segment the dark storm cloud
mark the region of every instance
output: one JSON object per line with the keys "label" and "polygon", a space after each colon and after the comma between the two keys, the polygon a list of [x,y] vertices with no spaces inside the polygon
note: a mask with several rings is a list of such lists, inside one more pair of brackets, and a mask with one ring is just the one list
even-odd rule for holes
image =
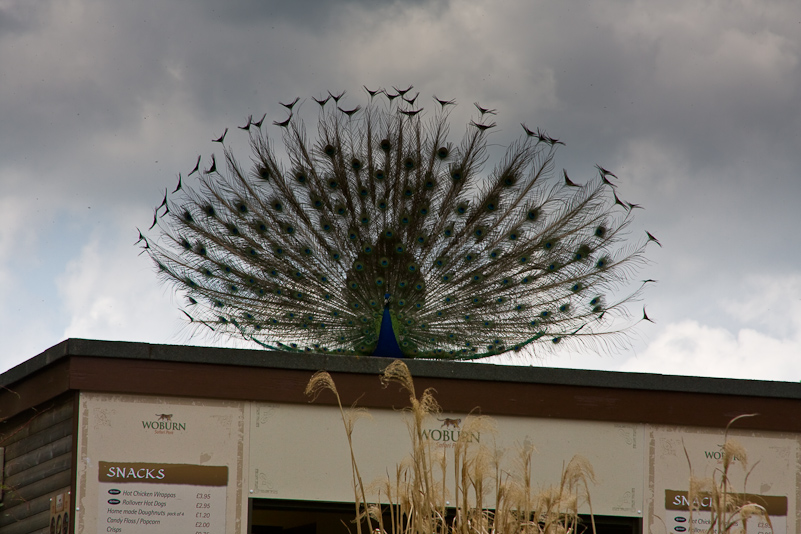
{"label": "dark storm cloud", "polygon": [[[103,2],[72,3],[40,2],[30,8],[13,6],[4,10],[2,19],[9,30],[0,35],[4,83],[0,90],[4,113],[0,139],[0,155],[7,166],[23,158],[48,173],[78,162],[84,169],[95,139],[128,135],[180,108],[192,121],[213,124],[215,128],[267,111],[272,121],[282,113],[277,102],[320,92],[313,79],[331,80],[339,69],[336,36],[349,31],[347,16],[352,10],[391,9],[393,2],[353,2],[145,2],[110,4]],[[175,135],[162,129],[153,135]],[[103,155],[95,155],[94,163],[102,163]],[[359,83],[345,89],[359,90]],[[163,126],[173,129],[175,122]]]}
{"label": "dark storm cloud", "polygon": [[743,5],[717,17],[708,14],[709,23],[695,27],[692,17],[697,14],[682,7],[653,5],[642,17],[649,16],[644,23],[621,4],[597,3],[618,8],[609,13],[602,10],[569,11],[563,6],[557,16],[564,19],[560,39],[556,35],[548,58],[538,55],[526,68],[541,69],[543,58],[554,71],[556,93],[560,105],[553,110],[553,121],[574,129],[580,124],[583,132],[606,135],[600,143],[623,142],[644,135],[662,135],[665,142],[680,146],[693,166],[719,165],[745,145],[769,136],[773,150],[800,145],[799,113],[789,112],[801,98],[801,74],[797,41],[780,16],[755,18]]}
{"label": "dark storm cloud", "polygon": [[251,0],[230,0],[223,4],[213,1],[187,2],[205,11],[205,17],[221,20],[238,27],[252,24],[269,27],[284,24],[318,30],[326,30],[329,24],[339,25],[346,21],[341,20],[351,9],[366,10],[375,10],[393,6],[404,7],[429,4],[433,8],[433,4],[445,4],[444,0],[341,0],[337,1],[319,0],[295,0],[291,1],[271,0],[262,2]]}

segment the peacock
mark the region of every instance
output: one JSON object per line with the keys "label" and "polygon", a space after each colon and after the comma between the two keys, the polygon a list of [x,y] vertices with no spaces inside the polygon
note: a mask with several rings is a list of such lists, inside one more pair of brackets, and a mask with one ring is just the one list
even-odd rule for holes
{"label": "peacock", "polygon": [[628,330],[611,319],[627,313],[625,304],[637,298],[644,284],[628,290],[653,235],[635,243],[629,239],[631,218],[638,205],[622,201],[616,191],[617,175],[597,165],[597,174],[582,185],[555,170],[555,153],[565,143],[523,123],[520,138],[508,145],[489,171],[485,171],[497,111],[478,104],[461,140],[450,140],[448,119],[457,102],[435,97],[430,110],[423,110],[409,89],[366,89],[365,103],[345,108],[342,93],[328,93],[308,104],[318,110],[316,135],[309,135],[300,116],[300,98],[284,104],[287,117],[273,122],[274,132],[280,132],[281,149],[267,132],[266,115],[235,127],[250,140],[251,162],[245,165],[235,157],[227,130],[213,141],[222,145],[222,158],[197,159],[194,168],[164,197],[154,214],[155,239],[140,232],[138,242],[154,261],[159,277],[185,295],[184,313],[191,324],[218,334],[245,338],[265,348],[283,351],[444,359],[472,359],[525,349],[535,351],[569,342],[612,340]]}

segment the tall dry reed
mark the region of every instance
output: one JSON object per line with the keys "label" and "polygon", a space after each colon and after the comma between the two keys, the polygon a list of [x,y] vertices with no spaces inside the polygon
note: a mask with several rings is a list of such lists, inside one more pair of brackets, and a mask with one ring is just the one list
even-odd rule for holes
{"label": "tall dry reed", "polygon": [[[725,428],[722,461],[722,468],[716,468],[711,477],[702,478],[694,476],[688,452],[684,449],[690,469],[690,487],[688,493],[690,524],[693,525],[693,515],[699,511],[703,502],[709,502],[710,522],[705,534],[747,534],[747,523],[750,517],[760,517],[773,529],[767,510],[762,505],[752,502],[745,491],[747,481],[756,464],[749,469],[746,449],[738,442],[729,436],[730,427],[739,419],[755,416],[759,414],[744,414],[731,419]],[[745,472],[742,492],[734,491],[730,477],[731,468],[735,465],[735,459]]]}
{"label": "tall dry reed", "polygon": [[[305,391],[314,398],[326,388],[336,396],[349,444],[353,480],[357,534],[366,528],[377,534],[571,534],[584,531],[595,533],[594,520],[585,525],[579,518],[579,509],[586,504],[592,512],[588,485],[595,482],[592,467],[586,459],[577,455],[564,466],[559,484],[542,490],[532,476],[535,448],[529,443],[521,445],[510,467],[503,460],[503,451],[472,441],[470,436],[480,431],[491,432],[495,425],[491,418],[471,414],[464,420],[459,437],[452,450],[453,462],[424,433],[425,423],[440,413],[441,409],[430,388],[417,395],[411,373],[402,361],[394,361],[381,375],[382,385],[398,384],[409,396],[407,425],[409,429],[411,452],[407,459],[391,471],[392,475],[369,486],[362,480],[353,450],[353,424],[363,412],[354,406],[349,410],[344,409],[332,378],[325,372],[315,373]],[[449,491],[446,482],[451,476],[454,488]],[[448,472],[448,465],[453,465],[453,473]],[[376,498],[368,500],[368,494]]]}

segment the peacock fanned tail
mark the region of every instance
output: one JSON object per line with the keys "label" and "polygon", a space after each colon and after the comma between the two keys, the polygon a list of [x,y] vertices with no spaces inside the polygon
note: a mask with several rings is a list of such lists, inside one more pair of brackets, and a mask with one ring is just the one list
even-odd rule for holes
{"label": "peacock fanned tail", "polygon": [[648,242],[626,243],[633,207],[618,199],[605,169],[584,185],[577,185],[565,175],[554,176],[554,156],[560,141],[526,128],[490,173],[483,173],[491,127],[480,112],[457,145],[449,141],[448,114],[452,101],[439,100],[431,117],[383,90],[389,98],[372,98],[364,108],[343,109],[338,98],[320,99],[317,133],[311,140],[291,103],[289,118],[272,126],[280,131],[287,160],[281,162],[261,122],[246,124],[253,155],[247,169],[224,144],[224,164],[213,156],[207,165],[194,167],[200,185],[190,187],[186,178],[155,212],[160,238],[142,238],[162,277],[187,296],[186,315],[193,324],[220,334],[238,336],[272,349],[346,354],[469,359],[537,346],[548,347],[573,341],[615,339],[624,332],[609,318],[625,311],[624,304],[637,297],[639,289],[617,298],[611,294],[628,285]]}

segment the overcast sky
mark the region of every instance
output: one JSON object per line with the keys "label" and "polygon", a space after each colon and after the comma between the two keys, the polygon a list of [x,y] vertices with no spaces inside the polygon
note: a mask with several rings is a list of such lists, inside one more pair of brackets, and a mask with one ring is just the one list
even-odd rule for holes
{"label": "overcast sky", "polygon": [[[313,113],[311,97],[347,89],[349,105],[365,103],[367,87],[414,85],[423,105],[432,106],[432,94],[460,102],[451,131],[458,132],[474,101],[499,110],[493,142],[506,143],[518,137],[522,121],[566,142],[555,164],[581,183],[593,176],[596,162],[619,175],[621,197],[646,207],[637,213],[636,232],[651,231],[665,247],[649,247],[650,264],[639,274],[654,279],[642,301],[656,324],[640,323],[630,348],[611,355],[558,353],[530,364],[644,372],[800,381],[801,375],[801,4],[796,0],[552,1],[513,0],[393,1],[0,0],[0,370],[16,365],[68,337],[226,346],[225,341],[190,335],[170,289],[158,283],[149,259],[134,246],[138,227],[147,228],[166,187],[174,187],[177,174],[190,171],[197,156],[220,148],[209,141],[224,130],[266,113],[268,122],[287,116],[277,102],[301,97]],[[230,143],[246,148],[245,136]]]}

